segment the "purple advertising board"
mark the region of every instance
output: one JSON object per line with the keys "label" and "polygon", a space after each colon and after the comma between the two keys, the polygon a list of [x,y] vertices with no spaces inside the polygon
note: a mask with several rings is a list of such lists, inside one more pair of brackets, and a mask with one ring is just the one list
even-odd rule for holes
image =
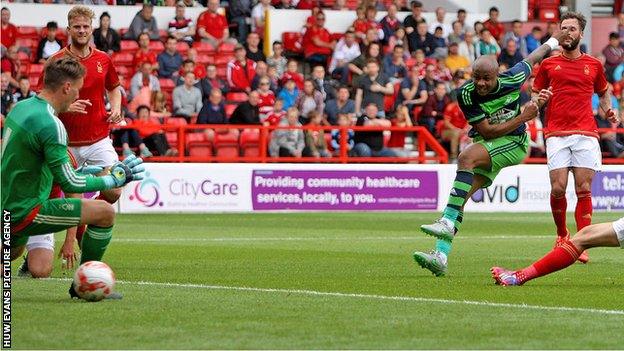
{"label": "purple advertising board", "polygon": [[254,210],[436,210],[438,201],[438,178],[437,171],[332,171],[300,170],[295,171],[275,170],[254,170],[252,174],[252,202]]}
{"label": "purple advertising board", "polygon": [[594,209],[617,210],[624,210],[624,172],[612,171],[607,171],[603,172],[597,172],[594,177],[592,185],[592,200]]}

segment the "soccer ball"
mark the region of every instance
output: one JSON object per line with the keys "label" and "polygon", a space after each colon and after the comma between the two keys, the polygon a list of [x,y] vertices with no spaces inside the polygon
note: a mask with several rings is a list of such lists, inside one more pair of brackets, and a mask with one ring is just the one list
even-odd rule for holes
{"label": "soccer ball", "polygon": [[96,261],[88,261],[81,265],[76,271],[74,275],[73,286],[74,290],[78,295],[82,299],[93,302],[99,301],[103,299],[113,291],[115,281],[115,277],[114,273],[108,265],[102,262]]}

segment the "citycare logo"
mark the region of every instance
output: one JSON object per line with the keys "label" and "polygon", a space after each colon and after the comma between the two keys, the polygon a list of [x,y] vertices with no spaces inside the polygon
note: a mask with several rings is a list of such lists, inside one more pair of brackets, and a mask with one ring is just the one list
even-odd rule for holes
{"label": "citycare logo", "polygon": [[133,193],[129,198],[132,202],[135,200],[141,203],[146,207],[153,207],[157,205],[161,207],[165,204],[160,200],[160,185],[155,179],[150,177],[150,173],[146,171],[145,179],[135,185]]}
{"label": "citycare logo", "polygon": [[487,188],[477,190],[472,196],[471,199],[476,203],[504,203],[502,202],[514,203],[519,200],[520,190],[520,177],[516,177],[515,184],[505,185],[501,185],[491,186]]}

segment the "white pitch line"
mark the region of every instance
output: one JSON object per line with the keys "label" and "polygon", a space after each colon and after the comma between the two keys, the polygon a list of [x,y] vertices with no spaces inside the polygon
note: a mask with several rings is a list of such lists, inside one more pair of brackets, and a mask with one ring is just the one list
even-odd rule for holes
{"label": "white pitch line", "polygon": [[[419,235],[417,236],[387,237],[242,237],[238,238],[234,237],[216,238],[129,238],[113,238],[113,242],[126,242],[130,243],[137,242],[139,243],[144,242],[213,242],[262,241],[361,241],[406,240],[417,240],[424,239],[428,240],[432,237]],[[522,236],[503,235],[499,236],[471,236],[459,237],[454,240],[462,240],[469,239],[522,239],[551,239],[556,236]]]}
{"label": "white pitch line", "polygon": [[[150,282],[148,281],[118,281],[115,283],[126,285],[154,286],[165,287],[180,288],[235,291],[254,292],[278,293],[333,297],[367,299],[393,301],[402,301],[424,303],[453,304],[479,306],[498,308],[511,308],[535,310],[563,312],[579,312],[610,315],[624,315],[624,310],[613,310],[558,306],[549,306],[522,304],[500,303],[484,301],[444,299],[408,296],[393,296],[370,294],[333,292],[328,292],[311,290],[297,289],[266,288],[211,285],[184,283]],[[46,280],[63,281],[69,281],[69,278],[49,278]],[[510,287],[500,287],[500,289],[510,289]]]}

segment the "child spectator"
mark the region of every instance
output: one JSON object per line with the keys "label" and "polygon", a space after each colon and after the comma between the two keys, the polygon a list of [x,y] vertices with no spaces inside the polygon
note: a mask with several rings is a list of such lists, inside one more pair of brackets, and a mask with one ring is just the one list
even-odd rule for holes
{"label": "child spectator", "polygon": [[39,42],[37,52],[37,62],[41,63],[41,64],[45,63],[48,58],[53,55],[57,52],[62,49],[62,42],[56,38],[58,26],[56,22],[52,21],[47,23],[46,28],[47,30],[46,37],[41,39]]}
{"label": "child spectator", "polygon": [[[278,129],[273,132],[269,146],[269,152],[272,157],[302,157],[302,153],[305,146],[304,135],[303,131],[300,129]],[[302,126],[299,122],[299,111],[295,108],[291,108],[287,110],[286,120],[279,124],[281,126],[298,127]]]}
{"label": "child spectator", "polygon": [[[394,151],[395,154],[400,157],[408,157],[407,153],[405,149],[405,140],[407,132],[405,131],[391,131],[390,138],[387,143],[387,147]],[[391,118],[391,125],[394,127],[412,127],[412,123],[410,115],[407,106],[402,105],[398,107],[397,106],[395,118]]]}
{"label": "child spectator", "polygon": [[353,30],[355,33],[356,37],[360,40],[364,39],[366,32],[368,28],[368,25],[366,17],[366,8],[360,6],[360,7],[356,8],[356,19],[352,25]]}
{"label": "child spectator", "polygon": [[286,116],[286,112],[283,107],[285,103],[280,99],[276,99],[275,103],[271,112],[264,121],[262,121],[263,125],[268,126],[277,126],[282,120]]}
{"label": "child spectator", "polygon": [[258,105],[259,111],[259,117],[261,121],[265,119],[272,112],[275,101],[275,97],[274,93],[270,89],[270,82],[268,77],[264,77],[259,81],[259,86],[257,91],[259,96],[259,101]]}
{"label": "child spectator", "polygon": [[286,72],[282,75],[282,85],[290,79],[294,81],[298,89],[302,91],[304,83],[304,78],[302,74],[298,72],[298,61],[292,59],[288,61]]}
{"label": "child spectator", "polygon": [[[305,142],[305,146],[302,153],[304,157],[325,158],[331,157],[331,153],[328,151],[324,130],[320,129],[313,129],[311,130],[305,130],[304,134]],[[311,111],[307,117],[310,126],[321,126],[322,119],[322,115],[316,111]]]}
{"label": "child spectator", "polygon": [[302,92],[299,96],[297,100],[296,105],[301,114],[300,120],[301,124],[307,124],[308,122],[307,117],[311,111],[316,111],[322,115],[324,108],[324,102],[323,97],[321,92],[315,89],[313,81],[309,79],[307,79],[304,84],[304,88]]}
{"label": "child spectator", "polygon": [[273,55],[267,58],[267,64],[276,68],[277,77],[281,77],[286,70],[287,60],[283,55],[284,50],[282,42],[278,41],[274,41],[272,47],[273,51]]}
{"label": "child spectator", "polygon": [[167,105],[167,99],[165,95],[162,91],[153,91],[151,94],[151,117],[157,118],[161,123],[166,123],[167,119],[171,116],[171,112]]}
{"label": "child spectator", "polygon": [[125,156],[133,154],[129,147],[130,138],[134,139],[134,143],[138,145],[140,152],[140,156],[146,158],[151,157],[155,151],[162,156],[174,156],[178,154],[177,150],[171,148],[165,136],[162,126],[157,119],[152,117],[148,106],[142,105],[137,108],[137,117],[131,125],[138,133],[139,139],[134,133],[130,132],[122,134],[123,152]]}
{"label": "child spectator", "polygon": [[[334,156],[339,156],[341,148],[341,129],[333,129],[331,132],[332,139],[331,140],[331,146],[334,151]],[[352,118],[346,114],[339,114],[337,118],[337,125],[341,127],[348,127],[352,125]],[[348,129],[346,134],[347,138],[346,144],[347,150],[347,154],[349,154],[355,145],[354,140],[354,132],[352,129]]]}
{"label": "child spectator", "polygon": [[287,110],[292,107],[295,106],[299,95],[299,90],[296,85],[295,81],[292,79],[288,79],[285,84],[283,89],[279,93],[277,98],[284,102],[284,109]]}

